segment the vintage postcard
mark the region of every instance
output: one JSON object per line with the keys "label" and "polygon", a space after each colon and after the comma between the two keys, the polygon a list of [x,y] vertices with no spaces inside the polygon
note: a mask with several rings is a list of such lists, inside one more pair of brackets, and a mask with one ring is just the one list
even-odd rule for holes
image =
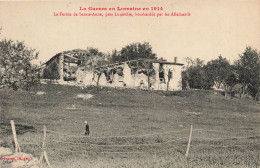
{"label": "vintage postcard", "polygon": [[32,168],[47,167],[59,168],[98,167],[127,167],[131,168],[148,167],[161,167],[250,168],[259,168],[260,132],[260,106],[259,102],[260,80],[260,0],[113,0],[63,1],[0,1],[0,167],[28,167]]}

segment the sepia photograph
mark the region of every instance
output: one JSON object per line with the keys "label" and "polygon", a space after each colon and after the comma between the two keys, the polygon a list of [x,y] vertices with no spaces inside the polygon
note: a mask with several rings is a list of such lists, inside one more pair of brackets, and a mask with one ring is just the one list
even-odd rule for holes
{"label": "sepia photograph", "polygon": [[61,0],[47,1],[0,0],[0,168],[260,168],[260,4],[260,0],[100,0],[76,1]]}

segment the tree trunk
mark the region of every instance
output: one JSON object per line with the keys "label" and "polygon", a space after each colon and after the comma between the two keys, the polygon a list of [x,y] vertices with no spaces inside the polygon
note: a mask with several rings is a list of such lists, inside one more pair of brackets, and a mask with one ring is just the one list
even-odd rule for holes
{"label": "tree trunk", "polygon": [[232,100],[232,92],[233,88],[234,87],[230,86],[230,96]]}
{"label": "tree trunk", "polygon": [[247,84],[243,85],[243,91],[242,89],[243,93],[242,91],[242,97],[245,97],[246,92],[245,94],[246,88],[247,85],[245,85]]}
{"label": "tree trunk", "polygon": [[150,90],[150,75],[148,75],[148,90]]}
{"label": "tree trunk", "polygon": [[242,87],[241,86],[242,92],[240,94],[240,98],[243,98],[245,95],[245,89],[246,85],[244,83]]}
{"label": "tree trunk", "polygon": [[188,80],[185,80],[186,85],[186,89],[189,90],[190,90],[190,88]]}
{"label": "tree trunk", "polygon": [[227,91],[227,87],[228,86],[224,85],[225,97],[226,99],[228,94]]}
{"label": "tree trunk", "polygon": [[190,77],[188,76],[190,76],[186,70],[187,81],[186,79],[185,81],[186,85],[186,89],[189,90],[191,89],[189,85],[189,81],[188,81]]}
{"label": "tree trunk", "polygon": [[90,54],[91,64],[91,69],[94,70],[94,61],[92,55],[93,54]]}
{"label": "tree trunk", "polygon": [[98,88],[99,86],[99,81],[102,74],[103,73],[99,73],[98,75],[97,84]]}
{"label": "tree trunk", "polygon": [[245,95],[245,86],[243,86],[242,89],[242,97],[246,96]]}

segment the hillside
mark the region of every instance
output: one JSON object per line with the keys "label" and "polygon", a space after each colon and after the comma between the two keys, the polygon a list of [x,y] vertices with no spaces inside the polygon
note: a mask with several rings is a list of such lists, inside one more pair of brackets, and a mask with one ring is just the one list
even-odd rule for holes
{"label": "hillside", "polygon": [[[259,163],[260,115],[259,116],[260,104],[246,99],[226,99],[222,96],[210,91],[151,92],[139,90],[89,87],[85,88],[72,86],[50,85],[43,85],[30,93],[0,90],[2,111],[1,116],[1,137],[0,146],[11,146],[11,128],[9,124],[11,118],[15,120],[19,143],[24,144],[28,143],[41,144],[43,125],[47,127],[48,146],[48,153],[50,161],[56,167],[97,167],[222,167],[256,167]],[[193,127],[192,141],[188,161],[184,156],[186,149],[191,123]],[[34,145],[21,145],[22,150],[39,156],[41,150]],[[90,125],[90,137],[84,138],[84,123],[86,119]]]}

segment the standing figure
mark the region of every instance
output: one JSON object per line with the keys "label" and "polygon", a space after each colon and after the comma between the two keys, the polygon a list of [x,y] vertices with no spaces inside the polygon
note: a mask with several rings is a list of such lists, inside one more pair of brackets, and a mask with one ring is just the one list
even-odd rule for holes
{"label": "standing figure", "polygon": [[90,133],[89,126],[87,121],[83,122],[85,123],[85,136],[88,136]]}

